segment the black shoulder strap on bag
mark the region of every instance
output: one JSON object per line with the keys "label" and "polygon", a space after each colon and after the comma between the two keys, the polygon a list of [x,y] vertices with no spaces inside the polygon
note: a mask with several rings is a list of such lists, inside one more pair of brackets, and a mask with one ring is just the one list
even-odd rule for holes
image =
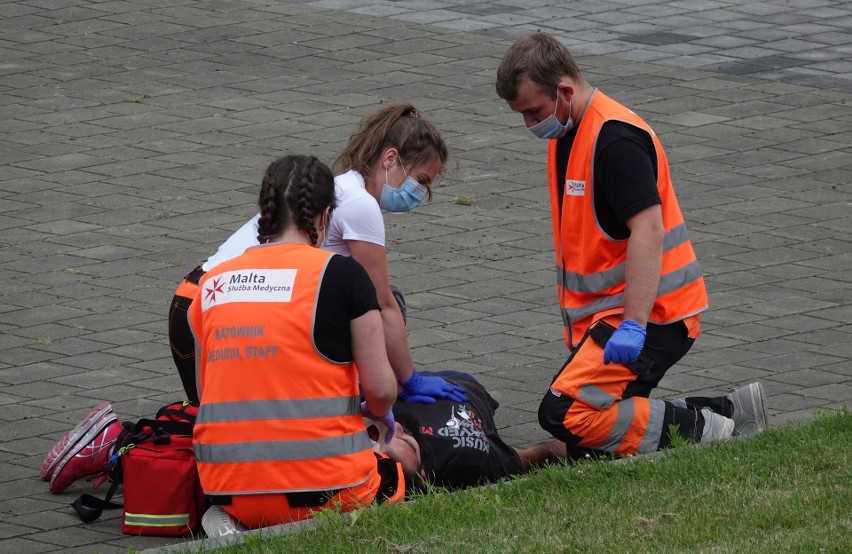
{"label": "black shoulder strap on bag", "polygon": [[89,523],[94,521],[99,518],[105,509],[111,509],[122,508],[122,504],[111,502],[112,497],[120,484],[119,481],[113,481],[111,484],[106,496],[103,500],[89,494],[84,494],[75,500],[71,505],[84,523]]}
{"label": "black shoulder strap on bag", "polygon": [[193,424],[186,421],[175,421],[161,420],[141,419],[136,424],[132,442],[136,443],[157,436],[171,436],[173,435],[192,436],[193,432]]}
{"label": "black shoulder strap on bag", "polygon": [[123,483],[123,475],[120,454],[124,447],[147,441],[152,441],[158,444],[169,443],[171,436],[192,436],[195,416],[184,411],[186,403],[178,409],[173,408],[176,404],[169,405],[158,411],[157,417],[165,415],[171,415],[180,417],[180,421],[152,419],[142,419],[134,423],[124,422],[122,431],[115,443],[115,450],[109,463],[108,469],[109,477],[112,482],[106,496],[103,500],[89,494],[84,494],[74,501],[71,505],[84,523],[89,523],[99,518],[105,509],[123,508],[122,504],[110,502],[119,485]]}
{"label": "black shoulder strap on bag", "polygon": [[168,417],[174,418],[175,421],[182,421],[187,422],[192,426],[195,422],[196,416],[192,413],[190,413],[185,409],[189,406],[195,406],[197,405],[185,401],[185,402],[172,404],[162,407],[157,413],[155,419],[164,419]]}
{"label": "black shoulder strap on bag", "polygon": [[122,430],[115,443],[116,448],[108,465],[108,471],[111,483],[107,493],[103,500],[89,494],[84,494],[77,498],[71,505],[84,523],[89,523],[99,518],[105,509],[114,509],[119,508],[123,506],[110,501],[123,480],[121,462],[118,456],[119,450],[131,442],[134,436],[135,425],[124,421]]}

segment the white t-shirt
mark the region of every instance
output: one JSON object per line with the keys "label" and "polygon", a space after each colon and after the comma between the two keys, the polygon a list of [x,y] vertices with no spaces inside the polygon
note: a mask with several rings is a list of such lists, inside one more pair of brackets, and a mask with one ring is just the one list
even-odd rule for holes
{"label": "white t-shirt", "polygon": [[244,251],[250,247],[259,245],[258,236],[258,221],[261,214],[257,214],[234,233],[218,248],[217,252],[206,260],[202,265],[202,269],[206,272],[221,263],[241,255]]}
{"label": "white t-shirt", "polygon": [[[337,199],[337,207],[332,213],[327,236],[322,248],[343,255],[352,256],[346,240],[359,240],[385,247],[385,230],[381,210],[378,203],[366,190],[363,178],[355,170],[351,170],[335,178],[335,191]],[[259,244],[257,237],[259,214],[257,214],[233,234],[218,248],[217,252],[202,264],[202,269],[207,272],[219,264],[240,255],[248,248]]]}
{"label": "white t-shirt", "polygon": [[351,170],[335,178],[335,183],[337,199],[337,208],[332,212],[327,237],[322,248],[342,255],[351,256],[351,252],[346,241],[355,240],[372,243],[385,247],[385,231],[383,218],[378,202],[366,191],[364,179],[358,172]]}

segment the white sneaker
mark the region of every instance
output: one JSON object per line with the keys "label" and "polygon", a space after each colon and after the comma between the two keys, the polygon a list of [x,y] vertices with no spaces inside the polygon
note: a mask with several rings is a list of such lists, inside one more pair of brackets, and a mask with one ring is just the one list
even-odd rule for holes
{"label": "white sneaker", "polygon": [[734,420],[725,417],[712,411],[708,408],[702,408],[700,412],[704,419],[705,423],[700,442],[718,442],[730,439],[734,432],[735,426]]}
{"label": "white sneaker", "polygon": [[222,537],[237,535],[249,530],[245,527],[235,518],[219,506],[214,505],[207,509],[202,517],[202,527],[204,531],[209,538]]}
{"label": "white sneaker", "polygon": [[767,429],[767,414],[765,406],[765,395],[762,386],[758,381],[742,387],[734,389],[726,397],[733,403],[733,411],[732,418],[735,424],[734,434],[748,436],[757,434]]}

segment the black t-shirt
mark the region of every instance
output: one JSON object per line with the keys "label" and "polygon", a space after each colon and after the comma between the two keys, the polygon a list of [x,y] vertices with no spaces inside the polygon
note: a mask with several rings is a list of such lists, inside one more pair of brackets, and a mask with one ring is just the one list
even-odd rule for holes
{"label": "black t-shirt", "polygon": [[380,309],[375,290],[371,280],[365,269],[353,258],[335,254],[329,261],[321,283],[318,297],[313,334],[315,344],[321,354],[333,361],[343,363],[352,361],[350,321],[357,318],[371,310]]}
{"label": "black t-shirt", "polygon": [[[613,239],[626,240],[630,234],[625,221],[642,210],[661,203],[656,184],[657,174],[657,162],[655,149],[651,137],[643,130],[633,125],[618,121],[606,121],[600,131],[595,150],[594,165],[594,181],[591,185],[597,219],[604,231]],[[560,202],[564,191],[564,178],[572,145],[576,135],[576,127],[557,143],[557,172],[560,191]]]}
{"label": "black t-shirt", "polygon": [[462,488],[496,482],[502,478],[521,472],[521,461],[516,451],[504,443],[497,433],[493,415],[499,403],[488,394],[483,386],[470,376],[456,372],[422,372],[423,375],[440,375],[449,382],[464,388],[470,401],[461,403],[448,400],[439,400],[434,404],[411,403],[399,401],[393,406],[394,415],[402,415],[417,421],[421,434],[420,440],[424,466],[429,481],[435,485],[453,489]]}

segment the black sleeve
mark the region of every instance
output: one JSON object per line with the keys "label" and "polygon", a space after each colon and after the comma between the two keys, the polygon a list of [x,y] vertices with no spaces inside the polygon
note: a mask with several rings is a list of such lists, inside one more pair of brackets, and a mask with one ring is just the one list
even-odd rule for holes
{"label": "black sleeve", "polygon": [[320,286],[313,336],[315,345],[321,354],[334,361],[344,363],[352,360],[350,321],[357,318],[371,310],[379,310],[379,305],[373,284],[365,269],[354,258],[335,254],[330,260]]}
{"label": "black sleeve", "polygon": [[556,166],[557,176],[556,183],[558,191],[557,197],[560,203],[559,207],[560,213],[562,207],[561,203],[564,195],[564,186],[570,152],[573,146],[577,131],[576,126],[563,137],[557,140],[556,157]]}
{"label": "black sleeve", "polygon": [[593,189],[596,215],[603,230],[615,239],[625,239],[629,237],[629,230],[624,222],[629,218],[647,208],[662,203],[656,186],[657,176],[657,166],[656,153],[651,137],[642,129],[620,121],[608,121],[603,125],[597,143],[595,152]]}

